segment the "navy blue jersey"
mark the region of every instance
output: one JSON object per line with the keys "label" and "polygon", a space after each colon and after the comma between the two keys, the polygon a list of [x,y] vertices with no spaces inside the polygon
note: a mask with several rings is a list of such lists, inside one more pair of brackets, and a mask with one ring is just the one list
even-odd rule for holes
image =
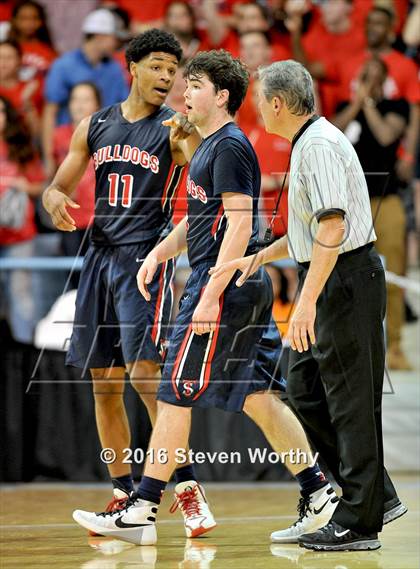
{"label": "navy blue jersey", "polygon": [[232,122],[225,125],[217,131],[203,140],[192,158],[187,182],[188,208],[187,237],[189,262],[191,267],[204,260],[215,260],[218,255],[226,227],[227,221],[224,211],[221,194],[225,192],[233,192],[247,195],[253,197],[253,231],[247,251],[248,254],[256,250],[258,234],[258,202],[260,187],[260,171],[257,157],[248,139],[239,127]]}
{"label": "navy blue jersey", "polygon": [[138,243],[157,237],[170,219],[173,200],[181,178],[183,168],[173,163],[169,138],[169,129],[160,123],[171,117],[175,112],[164,105],[150,115],[133,123],[128,122],[122,115],[120,103],[99,111],[92,116],[88,133],[88,145],[93,158],[96,176],[95,217],[92,230],[92,242],[102,245],[118,245]]}

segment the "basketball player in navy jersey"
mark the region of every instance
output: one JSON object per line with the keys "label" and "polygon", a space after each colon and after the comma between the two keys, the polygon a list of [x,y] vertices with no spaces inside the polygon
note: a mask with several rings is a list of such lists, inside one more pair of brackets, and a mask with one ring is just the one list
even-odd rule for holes
{"label": "basketball player in navy jersey", "polygon": [[[182,51],[178,42],[172,34],[154,28],[133,39],[126,51],[127,64],[132,77],[132,86],[128,98],[120,104],[105,108],[80,123],[73,136],[69,153],[43,196],[43,202],[57,229],[70,232],[76,229],[68,209],[79,207],[69,197],[92,157],[96,173],[96,200],[90,247],[84,261],[77,297],[74,327],[66,363],[90,371],[93,381],[97,427],[102,447],[115,450],[115,461],[108,466],[114,489],[114,497],[106,509],[112,511],[122,509],[133,488],[131,467],[123,462],[123,449],[130,447],[130,431],[123,399],[125,371],[129,374],[132,383],[147,408],[151,421],[155,423],[157,408],[156,397],[166,333],[172,306],[173,259],[162,263],[150,285],[151,299],[147,303],[138,293],[136,279],[138,269],[170,224],[171,207],[190,148],[196,148],[199,137],[185,121],[170,131],[165,125],[178,125],[173,111],[163,104],[172,86]],[[176,493],[181,496],[197,483],[192,464],[187,464],[176,470]],[[191,509],[182,508],[188,537],[192,536],[187,522]],[[214,527],[215,523],[210,513],[205,521],[207,528]]]}
{"label": "basketball player in navy jersey", "polygon": [[[216,279],[209,276],[209,269],[246,252],[256,251],[258,231],[258,202],[260,187],[260,172],[256,155],[248,139],[232,120],[243,100],[248,84],[248,75],[242,63],[222,50],[200,53],[187,63],[185,71],[187,86],[185,93],[188,120],[196,126],[203,140],[192,157],[187,185],[188,197],[188,216],[160,243],[149,253],[138,274],[138,285],[143,297],[151,303],[153,296],[151,286],[160,265],[187,249],[192,272],[182,297],[158,393],[158,414],[150,444],[151,450],[166,449],[168,461],[164,464],[147,460],[140,486],[130,499],[124,512],[98,514],[77,510],[73,514],[74,520],[87,529],[140,545],[154,544],[157,538],[155,520],[162,494],[178,461],[182,459],[177,449],[183,449],[187,444],[190,431],[192,407],[216,407],[229,411],[244,412],[256,422],[277,453],[300,449],[310,457],[310,448],[303,429],[293,414],[269,388],[270,382],[257,364],[260,339],[270,322],[273,294],[269,276],[262,267],[242,288],[235,287],[234,271]],[[311,466],[304,462],[289,461],[286,465],[297,478],[307,498],[304,517],[310,514],[312,528],[330,518],[338,500],[332,488],[316,464]],[[208,507],[199,485],[190,490],[200,506],[198,513],[205,519],[208,514]],[[198,515],[193,529],[203,524]],[[313,515],[314,504],[320,511]]]}

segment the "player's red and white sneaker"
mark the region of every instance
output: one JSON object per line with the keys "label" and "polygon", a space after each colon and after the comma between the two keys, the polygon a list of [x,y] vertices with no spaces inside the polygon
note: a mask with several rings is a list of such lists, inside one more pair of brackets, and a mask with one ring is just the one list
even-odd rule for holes
{"label": "player's red and white sneaker", "polygon": [[[114,488],[113,493],[113,497],[106,507],[105,511],[106,513],[123,510],[126,506],[127,501],[130,495],[123,490],[118,488]],[[89,530],[88,534],[92,537],[97,537],[101,535]]]}
{"label": "player's red and white sneaker", "polygon": [[157,504],[135,497],[133,497],[128,500],[124,509],[119,511],[98,513],[79,510],[73,511],[73,519],[83,527],[100,535],[111,537],[139,545],[153,545],[157,542],[157,537],[155,521],[158,508]]}
{"label": "player's red and white sneaker", "polygon": [[175,486],[175,501],[170,509],[170,513],[174,513],[178,507],[183,515],[186,534],[188,538],[192,538],[197,537],[213,529],[217,525],[211,512],[205,496],[204,489],[195,481],[189,481],[180,483]]}

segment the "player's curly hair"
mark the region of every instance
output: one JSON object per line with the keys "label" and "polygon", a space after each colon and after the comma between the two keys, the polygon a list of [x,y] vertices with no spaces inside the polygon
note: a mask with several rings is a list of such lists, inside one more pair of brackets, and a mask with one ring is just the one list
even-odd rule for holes
{"label": "player's curly hair", "polygon": [[131,62],[137,63],[143,58],[152,52],[162,52],[171,54],[175,56],[179,62],[182,57],[182,49],[178,41],[173,34],[163,30],[157,29],[150,29],[132,39],[129,44],[126,50],[126,59],[128,70]]}
{"label": "player's curly hair", "polygon": [[245,97],[249,83],[249,73],[245,65],[238,58],[233,58],[231,54],[224,50],[212,50],[200,52],[189,61],[186,65],[183,76],[191,80],[195,77],[200,78],[204,73],[214,85],[216,92],[225,89],[229,91],[229,97],[227,105],[227,111],[233,117],[241,105]]}

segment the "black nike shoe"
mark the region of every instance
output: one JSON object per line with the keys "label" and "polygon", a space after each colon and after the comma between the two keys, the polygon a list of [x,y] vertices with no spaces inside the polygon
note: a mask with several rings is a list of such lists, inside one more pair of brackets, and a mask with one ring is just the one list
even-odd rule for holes
{"label": "black nike shoe", "polygon": [[360,534],[353,530],[345,528],[333,521],[331,521],[325,526],[313,533],[305,534],[298,538],[298,542],[300,546],[309,549],[331,551],[341,551],[374,550],[382,547],[376,533],[366,535]]}

